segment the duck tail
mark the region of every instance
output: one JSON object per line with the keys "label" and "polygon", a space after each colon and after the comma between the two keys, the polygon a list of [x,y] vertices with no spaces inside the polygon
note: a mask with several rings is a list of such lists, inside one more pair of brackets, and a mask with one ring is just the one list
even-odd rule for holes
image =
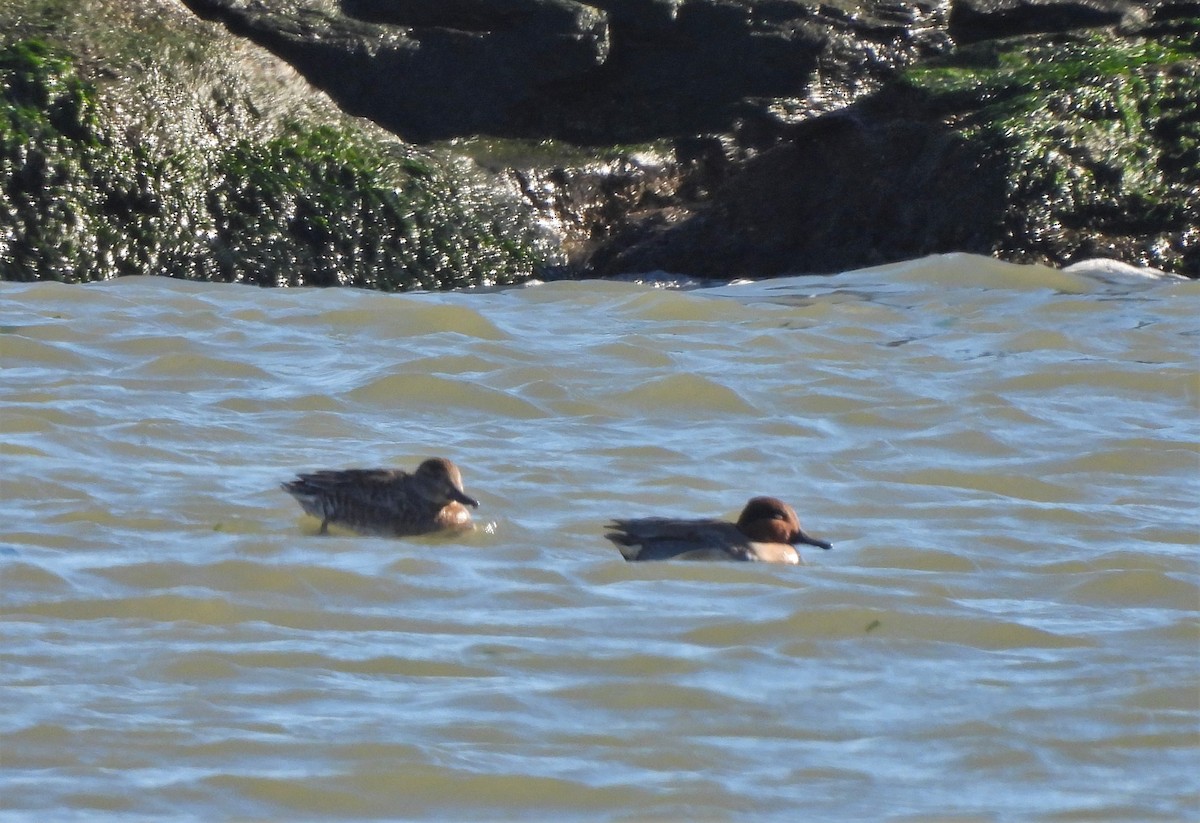
{"label": "duck tail", "polygon": [[623,557],[627,561],[632,562],[637,560],[641,550],[641,544],[634,539],[625,531],[625,527],[621,521],[606,524],[605,528],[613,530],[606,532],[605,537],[617,546]]}

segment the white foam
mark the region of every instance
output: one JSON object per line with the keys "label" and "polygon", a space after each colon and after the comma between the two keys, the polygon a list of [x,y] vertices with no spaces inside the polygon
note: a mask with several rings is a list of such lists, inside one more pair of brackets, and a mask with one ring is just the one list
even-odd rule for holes
{"label": "white foam", "polygon": [[1112,259],[1098,258],[1076,262],[1064,268],[1063,272],[1100,279],[1109,282],[1127,282],[1131,279],[1144,280],[1177,279],[1188,279],[1182,276],[1170,273],[1154,268],[1136,266]]}

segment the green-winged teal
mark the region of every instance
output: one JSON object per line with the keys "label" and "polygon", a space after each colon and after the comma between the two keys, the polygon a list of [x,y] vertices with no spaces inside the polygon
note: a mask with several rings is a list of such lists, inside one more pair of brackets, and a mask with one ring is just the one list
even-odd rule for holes
{"label": "green-winged teal", "polygon": [[627,561],[665,560],[670,559],[744,561],[797,564],[802,562],[795,545],[802,543],[826,549],[832,548],[830,543],[810,536],[804,532],[793,508],[780,500],[770,497],[755,497],[748,502],[736,523],[712,519],[680,519],[657,517],[615,520],[607,527],[614,530],[605,536],[615,543]]}
{"label": "green-winged teal", "polygon": [[400,470],[378,469],[325,470],[299,475],[295,480],[282,484],[282,488],[296,498],[305,512],[321,520],[320,534],[326,533],[331,523],[360,532],[395,536],[418,535],[447,529],[462,530],[473,528],[471,516],[465,506],[478,507],[478,501],[464,493],[460,471],[453,462],[441,458],[426,459],[412,474]]}

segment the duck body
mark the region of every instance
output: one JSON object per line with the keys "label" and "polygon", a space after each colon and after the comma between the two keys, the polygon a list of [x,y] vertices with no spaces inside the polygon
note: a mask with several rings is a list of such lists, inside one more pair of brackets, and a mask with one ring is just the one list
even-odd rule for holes
{"label": "duck body", "polygon": [[615,543],[627,561],[648,561],[673,559],[715,561],[743,561],[794,564],[803,563],[795,545],[802,543],[830,550],[832,544],[805,534],[792,507],[775,498],[757,496],[749,501],[736,523],[714,519],[683,519],[659,517],[614,520],[609,527],[613,530],[605,536]]}
{"label": "duck body", "polygon": [[446,530],[466,530],[474,527],[467,506],[478,507],[478,501],[464,493],[460,471],[451,461],[439,458],[425,460],[413,473],[390,469],[359,469],[325,470],[298,475],[296,479],[282,484],[282,488],[294,497],[306,513],[321,520],[320,534],[327,533],[330,523],[363,533],[393,536],[412,536]]}

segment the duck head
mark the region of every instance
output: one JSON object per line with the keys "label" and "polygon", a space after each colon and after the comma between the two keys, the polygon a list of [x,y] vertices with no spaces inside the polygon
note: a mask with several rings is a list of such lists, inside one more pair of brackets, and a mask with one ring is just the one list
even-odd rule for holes
{"label": "duck head", "polygon": [[480,505],[478,501],[464,493],[460,470],[453,462],[442,458],[430,458],[421,463],[413,475],[417,492],[423,497],[440,506],[453,501],[476,508]]}
{"label": "duck head", "polygon": [[827,550],[832,548],[831,543],[812,537],[804,532],[794,509],[789,505],[776,498],[770,497],[756,497],[751,499],[743,510],[736,524],[739,530],[752,540],[767,543],[783,543],[794,545],[801,543],[818,547]]}

